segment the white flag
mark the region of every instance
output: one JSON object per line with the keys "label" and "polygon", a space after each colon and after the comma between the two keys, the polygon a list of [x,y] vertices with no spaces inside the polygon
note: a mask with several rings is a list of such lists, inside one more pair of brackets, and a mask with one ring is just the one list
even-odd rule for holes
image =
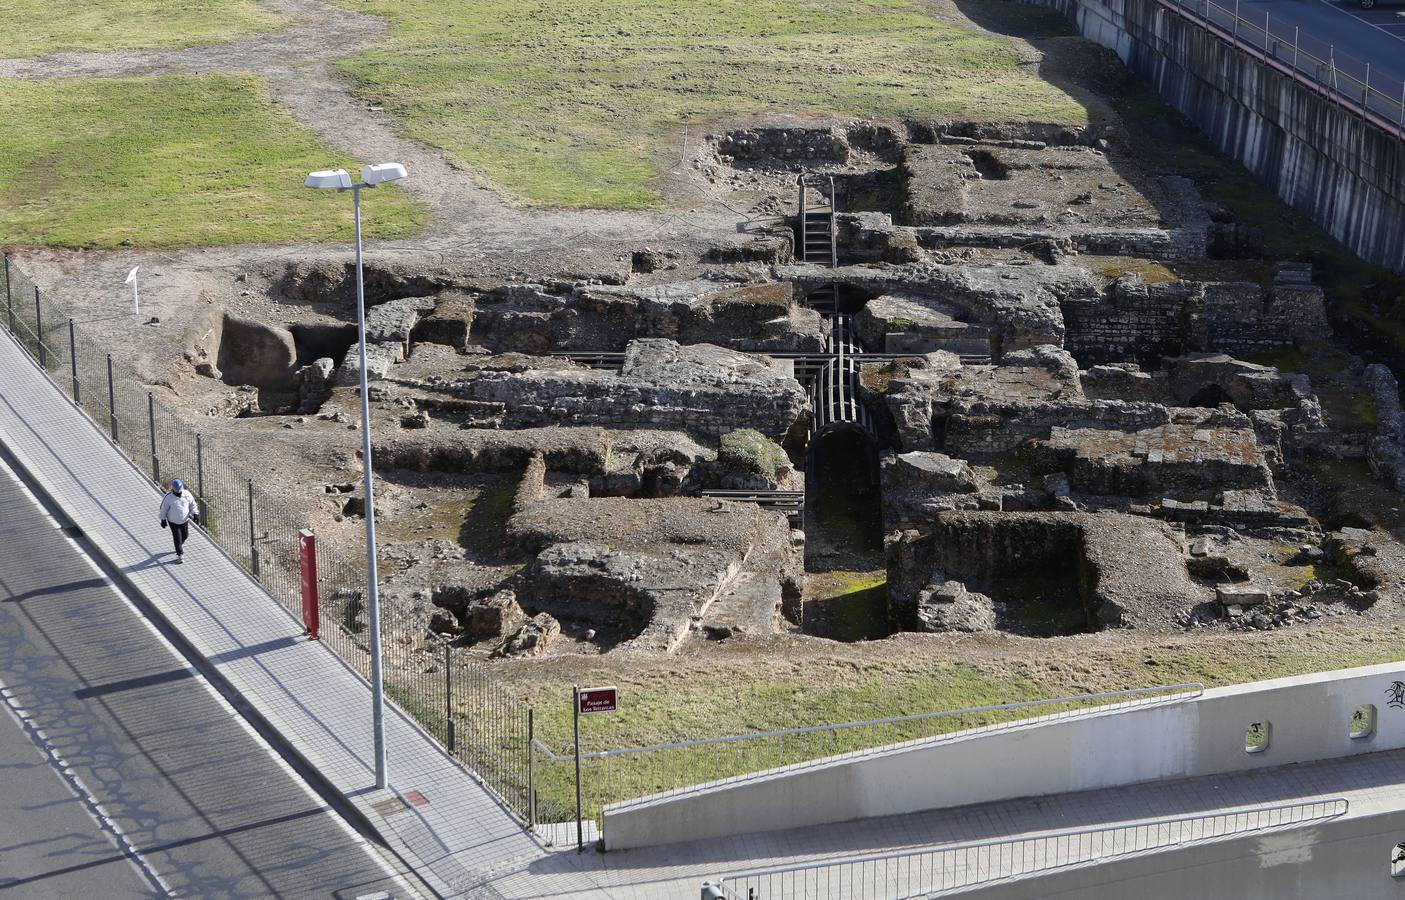
{"label": "white flag", "polygon": [[133,293],[134,314],[139,314],[138,274],[140,267],[139,265],[132,268],[123,283],[132,285]]}

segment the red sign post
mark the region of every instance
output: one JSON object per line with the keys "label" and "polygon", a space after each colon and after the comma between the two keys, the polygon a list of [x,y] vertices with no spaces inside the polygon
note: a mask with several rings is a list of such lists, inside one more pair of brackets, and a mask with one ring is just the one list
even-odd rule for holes
{"label": "red sign post", "polygon": [[303,619],[307,635],[313,640],[318,640],[320,626],[317,581],[316,552],[315,536],[311,530],[303,529],[298,533],[298,544],[300,564]]}

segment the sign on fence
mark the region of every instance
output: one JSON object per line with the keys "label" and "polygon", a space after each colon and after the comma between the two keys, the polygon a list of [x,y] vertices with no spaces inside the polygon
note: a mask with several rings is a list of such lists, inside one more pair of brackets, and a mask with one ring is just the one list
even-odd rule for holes
{"label": "sign on fence", "polygon": [[615,712],[618,708],[617,688],[614,686],[580,689],[578,697],[579,710],[581,714]]}
{"label": "sign on fence", "polygon": [[314,532],[303,528],[298,534],[303,619],[307,634],[311,640],[318,640],[320,622],[318,596],[315,539]]}
{"label": "sign on fence", "polygon": [[611,686],[583,689],[573,685],[573,720],[575,767],[576,820],[578,853],[583,851],[583,810],[581,776],[580,716],[584,714],[614,712],[618,709],[617,687]]}

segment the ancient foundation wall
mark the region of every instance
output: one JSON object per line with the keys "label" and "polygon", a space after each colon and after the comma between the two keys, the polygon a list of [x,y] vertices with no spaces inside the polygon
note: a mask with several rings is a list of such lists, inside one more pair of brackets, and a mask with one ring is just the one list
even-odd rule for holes
{"label": "ancient foundation wall", "polygon": [[1157,0],[1023,0],[1028,3],[1060,9],[1071,17],[1085,37],[1115,51],[1134,72],[1150,80],[1162,98],[1192,121],[1218,149],[1242,163],[1285,202],[1304,213],[1365,260],[1399,271],[1405,269],[1405,143],[1338,103],[1185,18]]}

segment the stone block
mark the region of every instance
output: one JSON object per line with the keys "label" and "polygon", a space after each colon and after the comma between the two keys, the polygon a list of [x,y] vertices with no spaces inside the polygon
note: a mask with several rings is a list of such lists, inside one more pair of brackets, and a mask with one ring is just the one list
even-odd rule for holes
{"label": "stone block", "polygon": [[1244,608],[1268,602],[1270,598],[1268,591],[1261,587],[1250,584],[1220,585],[1216,590],[1218,601],[1224,606],[1237,605]]}

